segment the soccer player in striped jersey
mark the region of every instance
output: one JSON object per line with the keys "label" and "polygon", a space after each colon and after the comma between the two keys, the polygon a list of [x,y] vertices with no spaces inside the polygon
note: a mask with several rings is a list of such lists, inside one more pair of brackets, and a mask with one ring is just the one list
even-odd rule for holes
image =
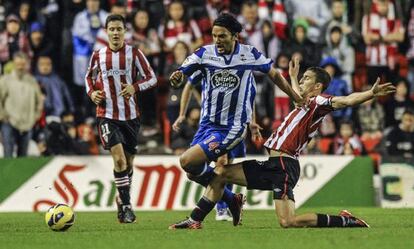
{"label": "soccer player in striped jersey", "polygon": [[119,196],[117,196],[118,214],[118,219],[120,223],[135,223],[136,217],[132,210],[130,202],[130,187],[133,171],[133,161],[138,141],[138,132],[140,127],[139,114],[137,99],[137,92],[145,91],[155,86],[157,82],[155,74],[142,52],[138,49],[125,44],[124,35],[126,31],[125,24],[125,19],[120,15],[111,15],[107,17],[105,25],[109,40],[109,45],[93,52],[85,79],[87,94],[97,106],[97,126],[102,144],[105,149],[110,151],[114,161],[114,172],[115,182]]}
{"label": "soccer player in striped jersey", "polygon": [[[251,121],[254,100],[256,92],[256,87],[252,71],[258,71],[268,74],[275,84],[297,102],[302,102],[302,99],[283,78],[276,69],[272,67],[273,61],[265,57],[255,48],[249,45],[239,44],[237,35],[243,30],[241,25],[231,14],[222,14],[214,21],[212,32],[214,44],[201,47],[188,57],[179,69],[170,75],[170,81],[173,86],[178,86],[185,82],[185,78],[191,76],[197,81],[202,80],[202,109],[199,129],[194,138],[191,147],[181,155],[180,160],[181,167],[188,173],[188,177],[204,186],[208,184],[215,174],[212,168],[207,164],[226,154],[244,139],[248,126]],[[190,219],[174,224],[169,228],[187,228],[199,224],[193,222],[201,219],[216,204],[203,197],[199,202],[196,209],[191,215]],[[237,226],[240,222],[243,199],[243,194],[234,194],[227,190],[222,197],[229,207],[233,217],[233,225]]]}
{"label": "soccer player in striped jersey", "polygon": [[[250,160],[239,163],[216,168],[216,175],[210,182],[203,197],[213,203],[217,202],[221,198],[225,184],[230,183],[246,186],[250,189],[268,190],[273,191],[276,212],[280,224],[283,228],[296,227],[370,227],[365,221],[354,216],[349,212],[343,209],[338,215],[334,215],[310,213],[301,215],[295,215],[295,202],[293,190],[300,176],[300,168],[298,158],[302,150],[316,133],[324,117],[329,113],[337,109],[358,105],[373,98],[387,95],[396,91],[392,83],[379,84],[379,77],[370,90],[354,93],[347,96],[331,96],[322,94],[331,80],[329,75],[324,69],[317,67],[308,68],[299,82],[297,80],[299,69],[299,63],[297,58],[291,62],[289,71],[293,87],[304,99],[308,99],[306,105],[294,108],[285,118],[283,122],[265,143],[270,155],[267,161]],[[195,221],[192,227],[200,228],[202,219]]]}

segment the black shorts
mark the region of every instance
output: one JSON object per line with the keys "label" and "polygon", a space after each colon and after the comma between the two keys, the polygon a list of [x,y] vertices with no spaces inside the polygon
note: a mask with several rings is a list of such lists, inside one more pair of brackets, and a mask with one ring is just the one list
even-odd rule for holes
{"label": "black shorts", "polygon": [[135,154],[138,143],[138,137],[140,125],[140,122],[138,118],[130,120],[124,121],[115,120],[104,118],[97,118],[97,126],[101,142],[105,150],[110,150],[114,146],[120,143],[122,144],[125,151],[131,154]]}
{"label": "black shorts", "polygon": [[273,191],[273,199],[283,199],[287,195],[290,200],[295,201],[294,198],[293,189],[297,183],[300,175],[300,166],[298,160],[287,157],[270,157],[268,161],[261,161],[251,160],[243,162],[243,168],[247,183],[247,189],[268,190]]}

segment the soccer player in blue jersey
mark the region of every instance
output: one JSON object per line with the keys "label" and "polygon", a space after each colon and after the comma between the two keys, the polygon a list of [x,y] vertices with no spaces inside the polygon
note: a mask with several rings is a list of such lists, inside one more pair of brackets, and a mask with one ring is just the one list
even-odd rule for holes
{"label": "soccer player in blue jersey", "polygon": [[[174,131],[179,132],[181,123],[184,121],[191,98],[193,89],[199,82],[196,82],[190,77],[182,92],[180,103],[180,109],[178,117],[173,124],[172,127]],[[232,163],[234,158],[242,158],[246,156],[246,147],[244,141],[242,141],[226,154],[219,157],[214,165],[217,167],[223,166]],[[227,204],[222,200],[217,202],[216,211],[216,221],[232,221],[232,216]],[[253,116],[252,121],[249,125],[251,136],[252,141],[258,140],[262,138],[260,131],[262,129],[255,121],[255,113],[253,109]],[[233,184],[227,184],[226,187],[229,191],[231,191]]]}
{"label": "soccer player in blue jersey", "polygon": [[[169,79],[173,87],[177,87],[186,81],[186,77],[192,76],[202,80],[202,109],[199,129],[195,136],[191,147],[181,155],[180,160],[181,167],[187,172],[190,179],[206,187],[215,174],[213,170],[208,164],[230,151],[245,138],[248,125],[251,121],[256,88],[253,76],[253,71],[259,71],[267,74],[279,88],[285,92],[297,103],[302,103],[303,99],[299,96],[272,65],[273,61],[265,57],[255,48],[249,45],[239,44],[238,35],[242,30],[242,26],[232,15],[223,13],[213,23],[212,33],[214,44],[201,47],[188,57],[177,71],[173,72]],[[193,221],[199,221],[216,204],[203,197],[197,204],[197,207],[192,213],[190,218],[170,226],[171,229],[182,228],[196,228],[202,223]],[[225,191],[222,198],[228,205],[233,217],[233,225],[236,226],[240,223],[242,206],[244,202],[243,194],[234,194],[229,191]]]}

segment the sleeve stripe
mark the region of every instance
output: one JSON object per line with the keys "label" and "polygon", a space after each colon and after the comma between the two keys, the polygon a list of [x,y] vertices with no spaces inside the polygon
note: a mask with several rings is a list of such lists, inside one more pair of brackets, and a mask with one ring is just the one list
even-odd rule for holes
{"label": "sleeve stripe", "polygon": [[134,83],[134,87],[136,91],[144,91],[151,88],[155,86],[157,82],[155,74],[152,69],[149,63],[145,57],[139,49],[137,49],[136,52],[136,58],[134,55],[135,63],[136,67],[138,68],[140,72],[143,77],[143,79]]}
{"label": "sleeve stripe", "polygon": [[88,95],[89,96],[90,96],[94,89],[94,81],[96,80],[94,76],[96,76],[95,72],[97,68],[97,64],[99,63],[99,51],[94,51],[93,55],[91,57],[89,65],[85,78],[86,91]]}

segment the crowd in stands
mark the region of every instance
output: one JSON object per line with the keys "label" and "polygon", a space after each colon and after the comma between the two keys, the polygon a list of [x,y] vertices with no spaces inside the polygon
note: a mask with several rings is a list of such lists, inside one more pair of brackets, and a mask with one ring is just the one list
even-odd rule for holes
{"label": "crowd in stands", "polygon": [[[414,10],[414,1],[380,0],[357,1],[345,0],[123,0],[0,0],[0,108],[1,142],[4,149],[4,156],[24,156],[32,143],[31,153],[42,155],[102,154],[96,134],[94,119],[95,107],[86,94],[84,80],[88,62],[93,51],[107,45],[107,38],[104,27],[105,19],[110,12],[122,15],[127,19],[126,42],[137,47],[145,54],[157,75],[158,87],[139,97],[142,124],[139,153],[148,154],[180,154],[190,143],[197,129],[199,115],[200,89],[195,90],[184,126],[180,133],[175,133],[170,127],[178,116],[182,89],[171,89],[168,82],[169,74],[177,68],[189,54],[199,47],[212,42],[211,32],[212,22],[220,12],[229,12],[237,16],[244,28],[239,38],[242,43],[250,44],[275,61],[274,66],[288,79],[288,62],[294,56],[299,56],[303,69],[312,66],[320,66],[326,69],[333,79],[326,93],[340,96],[367,89],[380,77],[382,82],[391,81],[397,86],[397,92],[392,96],[368,102],[358,107],[337,111],[325,119],[318,137],[311,142],[305,152],[311,154],[362,155],[397,155],[411,159],[414,154]],[[257,73],[256,121],[264,128],[262,137],[267,138],[293,107],[286,95],[264,76]],[[248,153],[264,154],[263,141],[253,142],[247,139]]]}

